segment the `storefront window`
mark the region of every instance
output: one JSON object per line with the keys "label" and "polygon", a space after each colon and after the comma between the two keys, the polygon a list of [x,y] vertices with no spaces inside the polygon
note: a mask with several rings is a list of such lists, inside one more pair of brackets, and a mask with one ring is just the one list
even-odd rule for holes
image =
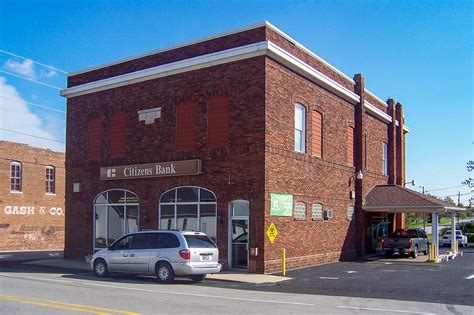
{"label": "storefront window", "polygon": [[102,193],[97,196],[94,205],[95,222],[94,231],[94,249],[98,249],[105,248],[123,235],[129,233],[139,231],[139,207],[137,195],[127,190],[111,190]]}
{"label": "storefront window", "polygon": [[179,187],[166,192],[161,196],[159,207],[160,212],[159,219],[159,225],[160,229],[173,229],[184,230],[201,231],[205,233],[215,241],[216,241],[217,230],[216,226],[217,222],[216,198],[213,192],[206,189],[198,187]]}

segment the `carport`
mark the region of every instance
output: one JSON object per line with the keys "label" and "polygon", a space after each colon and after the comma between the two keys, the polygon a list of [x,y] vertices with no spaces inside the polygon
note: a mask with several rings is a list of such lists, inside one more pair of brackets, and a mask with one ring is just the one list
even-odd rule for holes
{"label": "carport", "polygon": [[[456,214],[462,211],[466,211],[466,209],[453,206],[445,202],[398,185],[379,185],[373,187],[371,191],[367,194],[363,208],[367,212],[406,213],[427,213],[431,214],[432,220],[432,242],[435,246],[435,254],[436,260],[439,260],[439,254],[438,218],[439,214],[450,214],[452,219],[451,227],[452,239],[455,239],[456,221]],[[451,251],[453,255],[457,255],[457,250],[456,242],[451,241]]]}

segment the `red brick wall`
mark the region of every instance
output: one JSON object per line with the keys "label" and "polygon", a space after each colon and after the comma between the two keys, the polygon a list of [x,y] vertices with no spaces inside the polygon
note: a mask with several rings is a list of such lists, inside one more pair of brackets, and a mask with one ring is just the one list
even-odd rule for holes
{"label": "red brick wall", "polygon": [[74,86],[98,80],[115,76],[140,70],[173,62],[215,52],[263,41],[265,40],[265,27],[258,28],[234,34],[219,38],[213,39],[187,46],[174,49],[124,62],[88,72],[75,75],[68,78],[68,87]]}
{"label": "red brick wall", "polygon": [[[217,234],[221,260],[226,263],[227,255],[228,204],[233,200],[242,199],[250,201],[250,235],[265,235],[256,218],[261,217],[264,201],[264,125],[265,57],[258,57],[238,62],[222,65],[81,96],[68,99],[67,150],[67,205],[70,210],[66,219],[66,257],[82,257],[92,252],[93,201],[97,194],[107,189],[120,188],[131,190],[138,195],[140,206],[140,228],[157,228],[159,199],[162,193],[177,186],[192,185],[204,187],[214,192],[218,199],[218,219]],[[99,170],[100,166],[138,164],[173,160],[202,159],[203,175],[147,179],[104,181],[99,181]],[[103,148],[108,148],[110,141],[110,121],[116,112],[127,114],[126,155],[120,158],[113,158],[103,149],[101,161],[86,161],[85,152],[86,126],[90,117],[101,116],[103,131],[100,139]],[[228,96],[229,102],[229,145],[211,149],[207,143],[207,111],[209,99],[223,95]],[[176,128],[176,104],[185,101],[196,102],[196,147],[190,150],[176,150],[175,144]],[[153,125],[138,121],[137,110],[162,107],[161,116]],[[82,190],[78,193],[72,192],[73,183],[82,183]],[[250,246],[255,247],[256,238],[251,239]],[[145,212],[150,220],[145,222]]]}
{"label": "red brick wall", "polygon": [[[293,268],[337,261],[355,256],[357,249],[361,246],[356,236],[355,220],[351,221],[347,219],[347,208],[354,205],[354,200],[350,199],[350,191],[354,190],[354,168],[347,165],[348,139],[347,132],[354,124],[354,106],[320,87],[304,79],[278,64],[271,59],[267,59],[266,76],[267,87],[266,100],[265,211],[265,231],[273,222],[279,233],[273,245],[265,236],[264,249],[265,262],[264,266],[265,272],[278,271],[281,267],[281,248],[286,248],[288,268]],[[315,110],[323,112],[323,159],[312,156],[312,147],[308,146],[306,154],[295,153],[293,145],[294,141],[293,120],[295,101],[307,107],[307,143],[312,143],[312,115],[308,114]],[[370,188],[377,184],[387,184],[387,179],[382,174],[381,164],[382,156],[382,142],[387,136],[387,125],[365,114],[367,141],[367,160],[369,170],[364,178],[364,197]],[[269,193],[284,193],[293,194],[295,202],[301,201],[307,203],[307,220],[296,220],[292,217],[275,217],[269,215],[270,204]],[[314,202],[322,203],[325,210],[333,208],[334,218],[329,220],[311,220],[311,207]]]}
{"label": "red brick wall", "polygon": [[176,105],[177,114],[176,123],[176,150],[193,150],[196,145],[196,109],[197,105],[196,102],[182,102]]}
{"label": "red brick wall", "polygon": [[[26,145],[4,141],[0,141],[0,236],[1,240],[0,245],[0,251],[22,250],[62,249],[64,245],[64,214],[65,210],[64,189],[65,174],[64,163],[64,153],[55,152]],[[21,162],[23,183],[21,193],[11,193],[10,188],[10,165],[11,161]],[[56,194],[45,194],[45,166],[54,166],[56,173]],[[20,207],[29,207],[30,213],[24,208],[23,215]]]}
{"label": "red brick wall", "polygon": [[[92,252],[93,200],[97,194],[107,189],[120,188],[131,190],[138,195],[140,202],[140,228],[156,228],[158,217],[157,205],[160,195],[169,189],[183,185],[201,186],[214,192],[218,199],[218,243],[221,261],[227,263],[227,244],[228,205],[231,200],[242,199],[250,201],[250,247],[259,247],[258,257],[250,257],[250,271],[271,272],[280,268],[281,248],[286,248],[289,268],[298,267],[334,261],[355,256],[363,248],[361,234],[365,234],[366,226],[357,226],[356,221],[347,219],[347,208],[355,204],[349,193],[355,189],[354,180],[355,167],[347,164],[347,129],[355,125],[354,105],[296,74],[266,56],[249,59],[80,96],[68,99],[67,148],[68,152],[67,203],[69,211],[66,220],[66,257],[81,257]],[[82,74],[69,78],[70,86],[219,50],[268,39],[324,73],[350,90],[355,90],[352,82],[315,58],[309,55],[269,28],[261,28],[178,49],[150,56]],[[203,175],[131,180],[99,181],[100,166],[124,165],[192,159],[198,158],[203,161]],[[382,143],[388,140],[387,124],[364,113],[365,155],[362,159],[366,166],[362,197],[375,185],[387,183],[387,177],[382,175]],[[94,117],[101,117],[100,145],[108,149],[114,134],[110,119],[117,113],[124,113],[127,118],[124,157],[113,157],[108,150],[102,149],[99,161],[89,161],[85,158],[88,120]],[[208,116],[209,102],[217,97],[226,97],[229,101],[229,132],[228,145],[215,148],[207,125],[213,115]],[[196,103],[194,147],[180,148],[176,146],[176,103],[191,102]],[[295,202],[305,202],[307,206],[307,219],[295,221],[292,217],[273,217],[269,215],[271,193],[292,193]],[[294,103],[300,103],[306,107],[306,152],[302,154],[294,151]],[[162,117],[148,125],[138,121],[137,111],[161,106]],[[311,220],[311,205],[316,202],[323,204],[323,209],[333,209],[334,218],[329,220]],[[322,158],[312,143],[318,142],[311,113],[315,110],[322,114]],[[279,233],[273,245],[264,234],[271,223],[275,224]],[[385,111],[385,105],[366,95],[368,101]],[[72,193],[72,183],[82,183],[82,190],[78,193]],[[370,215],[358,213],[364,224],[370,224]]]}
{"label": "red brick wall", "polygon": [[111,131],[110,146],[110,151],[111,157],[118,157],[123,156],[126,152],[125,153],[126,143],[126,133],[125,135],[127,124],[127,115],[121,113],[117,113],[112,117],[110,127]]}
{"label": "red brick wall", "polygon": [[208,106],[208,146],[213,147],[224,146],[228,144],[229,136],[229,100],[227,96],[217,96],[209,99]]}

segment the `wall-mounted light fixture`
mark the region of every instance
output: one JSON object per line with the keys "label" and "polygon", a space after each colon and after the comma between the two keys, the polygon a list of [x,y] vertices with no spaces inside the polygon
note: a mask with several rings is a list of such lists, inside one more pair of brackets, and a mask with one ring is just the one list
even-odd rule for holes
{"label": "wall-mounted light fixture", "polygon": [[413,186],[415,186],[415,180],[411,180],[413,181],[406,182],[404,183],[405,185],[410,184]]}

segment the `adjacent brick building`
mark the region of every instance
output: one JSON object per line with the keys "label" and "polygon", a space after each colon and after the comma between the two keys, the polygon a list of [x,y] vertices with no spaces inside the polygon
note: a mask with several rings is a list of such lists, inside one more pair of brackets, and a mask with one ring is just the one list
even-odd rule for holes
{"label": "adjacent brick building", "polygon": [[[66,203],[67,207],[65,256],[82,257],[104,247],[125,233],[141,229],[171,228],[203,230],[216,239],[225,268],[247,268],[252,272],[273,272],[280,268],[281,249],[286,248],[288,268],[293,268],[350,258],[377,249],[379,224],[403,225],[402,217],[395,218],[383,213],[365,213],[363,209],[364,197],[375,184],[404,184],[404,138],[408,129],[404,124],[402,106],[390,100],[386,103],[365,89],[363,75],[349,78],[269,23],[265,22],[239,30],[72,74],[62,95],[68,98]],[[273,242],[267,237],[267,231],[273,222],[278,234]]]}
{"label": "adjacent brick building", "polygon": [[1,238],[0,251],[63,249],[64,243],[65,199],[64,195],[65,169],[64,165],[65,157],[64,153],[33,147],[23,144],[4,141],[0,141],[0,234]]}

